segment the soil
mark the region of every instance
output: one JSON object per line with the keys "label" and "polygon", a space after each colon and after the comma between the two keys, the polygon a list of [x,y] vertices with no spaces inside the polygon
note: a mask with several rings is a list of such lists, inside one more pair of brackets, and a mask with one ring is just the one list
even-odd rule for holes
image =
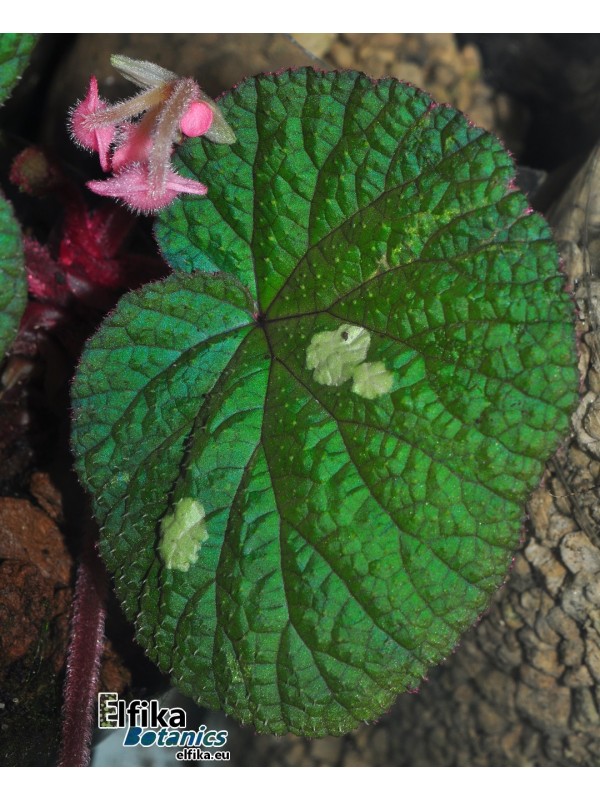
{"label": "soil", "polygon": [[[477,124],[494,131],[527,166],[558,171],[553,194],[560,196],[550,216],[578,306],[582,403],[574,418],[573,436],[550,463],[543,483],[530,500],[526,535],[509,578],[486,616],[442,667],[432,672],[417,694],[403,696],[379,723],[339,739],[308,740],[258,736],[227,719],[233,763],[241,765],[591,765],[600,763],[600,553],[598,481],[600,474],[600,358],[597,268],[600,210],[594,203],[600,182],[600,171],[595,154],[586,161],[570,184],[563,169],[583,160],[598,137],[596,78],[582,73],[573,43],[541,38],[536,46],[547,65],[536,72],[546,80],[552,58],[565,75],[577,74],[588,88],[566,102],[575,132],[571,149],[547,148],[547,158],[530,157],[544,148],[532,146],[548,90],[536,87],[518,91],[503,80],[492,44],[446,34],[347,34],[149,35],[45,36],[2,124],[51,148],[73,174],[90,168],[89,161],[75,153],[64,130],[65,111],[82,93],[91,72],[98,76],[102,94],[113,100],[127,91],[110,70],[107,57],[115,51],[157,62],[177,72],[202,75],[204,88],[215,96],[250,73],[302,65],[362,70],[376,78],[390,75],[425,88],[437,100],[458,106]],[[55,764],[73,577],[82,530],[90,524],[85,502],[75,482],[67,446],[68,414],[67,388],[75,357],[61,338],[50,333],[29,350],[14,352],[2,365],[0,392],[0,659],[0,762],[8,764]],[[141,695],[158,687],[161,680],[132,644],[132,634],[112,604],[101,688]],[[44,230],[51,241],[57,211],[42,206],[29,218],[30,230]],[[12,743],[34,719],[36,734],[27,750],[16,751]]]}

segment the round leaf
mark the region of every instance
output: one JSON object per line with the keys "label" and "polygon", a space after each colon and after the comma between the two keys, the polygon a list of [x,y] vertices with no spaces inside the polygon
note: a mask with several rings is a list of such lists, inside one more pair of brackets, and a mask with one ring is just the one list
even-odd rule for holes
{"label": "round leaf", "polygon": [[548,228],[512,184],[513,166],[496,139],[412,87],[389,80],[375,83],[356,73],[326,74],[303,70],[249,79],[221,100],[222,110],[239,137],[233,148],[193,139],[180,155],[183,166],[210,186],[208,199],[181,199],[162,214],[157,230],[162,249],[180,273],[126,297],[87,348],[74,388],[74,442],[80,474],[92,493],[103,530],[101,548],[142,645],[185,692],[265,731],[320,735],[345,732],[385,711],[398,692],[417,685],[428,669],[451,651],[462,632],[475,621],[504,577],[522,525],[524,503],[567,427],[577,391],[572,313]]}

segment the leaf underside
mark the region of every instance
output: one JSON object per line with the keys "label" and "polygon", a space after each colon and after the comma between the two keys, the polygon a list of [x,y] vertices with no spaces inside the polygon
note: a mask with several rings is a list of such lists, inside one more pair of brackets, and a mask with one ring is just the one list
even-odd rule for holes
{"label": "leaf underside", "polygon": [[7,100],[28,64],[31,53],[37,41],[37,35],[31,34],[6,33],[0,35],[0,106]]}
{"label": "leaf underside", "polygon": [[15,335],[26,304],[27,292],[26,280],[21,233],[10,203],[0,194],[0,359],[13,340]]}
{"label": "leaf underside", "polygon": [[[231,148],[196,139],[180,150],[181,171],[210,185],[207,199],[183,198],[164,211],[156,226],[159,241],[176,274],[126,297],[88,346],[74,388],[74,444],[81,476],[91,491],[103,528],[101,548],[128,616],[136,621],[138,639],[183,691],[264,731],[319,735],[349,731],[364,719],[374,719],[448,653],[483,610],[505,574],[522,525],[524,503],[568,426],[577,386],[571,310],[548,227],[512,185],[513,164],[496,139],[418,90],[392,80],[373,82],[358,73],[321,73],[306,69],[248,79],[219,102],[238,139]],[[159,547],[166,528],[183,555],[165,564]]]}

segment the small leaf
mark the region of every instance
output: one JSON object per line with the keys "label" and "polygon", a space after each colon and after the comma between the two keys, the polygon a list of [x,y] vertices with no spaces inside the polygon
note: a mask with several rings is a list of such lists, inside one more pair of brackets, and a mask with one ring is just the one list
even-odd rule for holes
{"label": "small leaf", "polygon": [[30,55],[38,39],[37,34],[0,33],[0,105],[6,102],[29,62]]}
{"label": "small leaf", "polygon": [[11,207],[7,200],[0,195],[0,358],[3,356],[8,346],[12,343],[25,307],[27,296],[27,287],[21,233]]}
{"label": "small leaf", "polygon": [[460,634],[482,613],[505,574],[522,527],[524,503],[566,430],[577,393],[572,309],[548,227],[512,186],[513,164],[496,139],[417,90],[392,80],[373,82],[356,73],[324,74],[307,69],[249,79],[223,98],[221,106],[238,139],[230,148],[195,139],[181,151],[182,170],[210,184],[208,198],[178,200],[161,215],[156,233],[177,274],[125,297],[88,346],[74,386],[74,444],[80,474],[91,491],[103,530],[101,548],[141,644],[184,691],[264,731],[319,735],[341,733],[383,713],[398,692],[417,685],[430,666],[450,653]]}

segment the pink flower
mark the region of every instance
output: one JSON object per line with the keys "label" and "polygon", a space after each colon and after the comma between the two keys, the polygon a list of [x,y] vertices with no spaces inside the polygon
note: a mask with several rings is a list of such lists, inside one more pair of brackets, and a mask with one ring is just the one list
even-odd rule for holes
{"label": "pink flower", "polygon": [[122,200],[133,209],[145,213],[153,213],[168,205],[180,193],[199,195],[205,195],[209,189],[200,182],[180,176],[171,169],[168,173],[163,187],[157,191],[153,186],[148,165],[141,163],[135,163],[127,166],[114,176],[104,181],[91,181],[87,183],[88,188],[100,195],[112,197]]}
{"label": "pink flower", "polygon": [[235,143],[235,136],[215,103],[203,93],[192,78],[181,78],[157,65],[120,56],[112,56],[111,62],[125,77],[138,85],[143,90],[130,99],[111,106],[99,99],[96,79],[92,77],[87,97],[76,106],[71,116],[71,128],[77,143],[99,153],[103,169],[114,173],[107,181],[90,181],[87,186],[96,193],[121,199],[134,210],[144,213],[153,213],[168,205],[180,193],[204,195],[208,188],[196,180],[180,177],[172,168],[171,159],[174,146],[180,142],[182,134],[189,137],[204,135],[216,143],[229,144]]}
{"label": "pink flower", "polygon": [[70,119],[72,136],[83,147],[99,154],[101,166],[104,171],[109,171],[109,150],[115,134],[116,129],[114,125],[108,124],[103,126],[90,124],[90,118],[97,112],[106,108],[108,104],[99,99],[97,79],[92,75],[87,96],[72,110]]}

